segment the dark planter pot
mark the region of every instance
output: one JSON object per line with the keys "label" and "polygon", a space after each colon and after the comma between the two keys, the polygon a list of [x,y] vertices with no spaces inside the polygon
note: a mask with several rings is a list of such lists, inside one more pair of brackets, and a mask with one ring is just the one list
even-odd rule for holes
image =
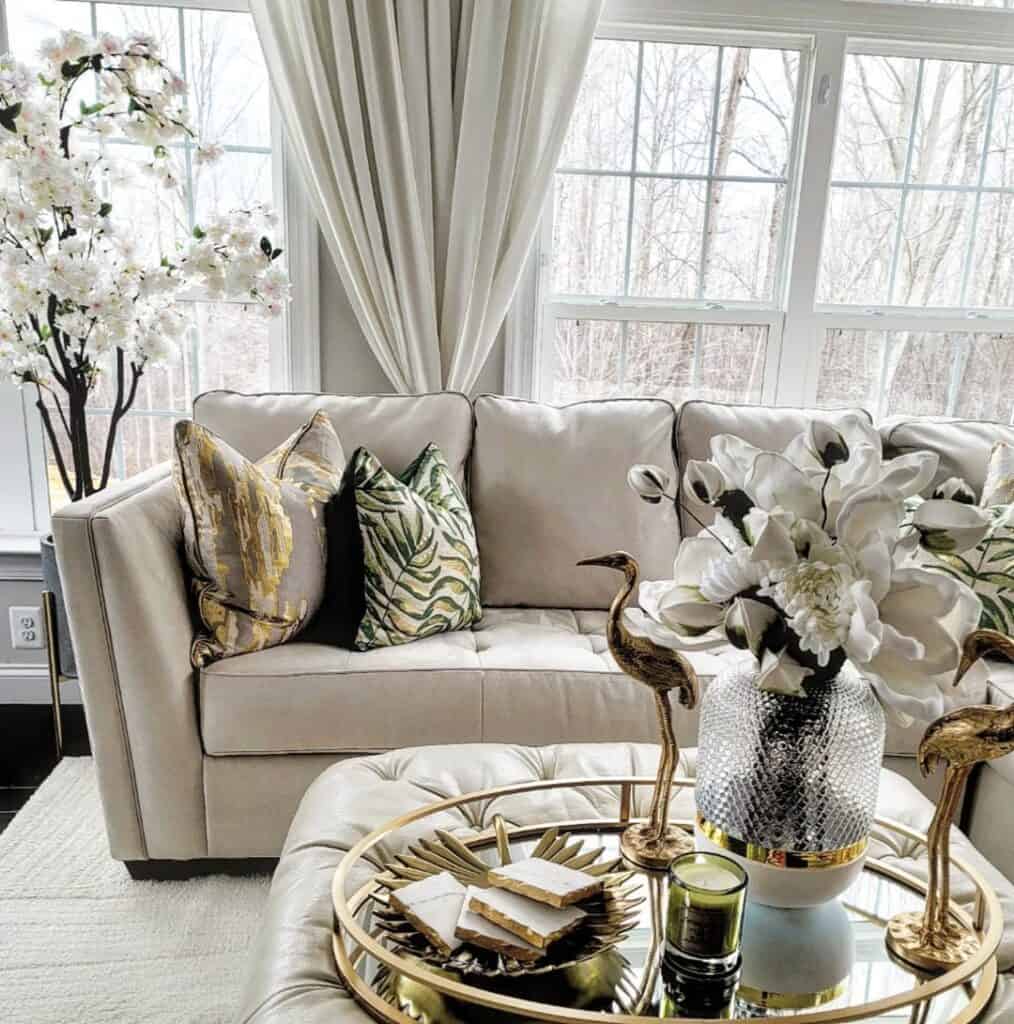
{"label": "dark planter pot", "polygon": [[60,671],[64,676],[77,677],[75,657],[70,635],[69,624],[56,557],[55,547],[52,534],[41,539],[41,561],[43,578],[45,586],[54,596],[55,615],[54,629],[59,659]]}

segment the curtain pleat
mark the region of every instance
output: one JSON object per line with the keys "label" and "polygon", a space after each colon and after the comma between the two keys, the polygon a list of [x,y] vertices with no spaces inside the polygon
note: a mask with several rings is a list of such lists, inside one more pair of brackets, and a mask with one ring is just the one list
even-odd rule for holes
{"label": "curtain pleat", "polygon": [[492,348],[514,292],[546,198],[592,42],[602,0],[285,0],[250,0],[290,145],[357,319],[384,372],[398,392],[472,389]]}

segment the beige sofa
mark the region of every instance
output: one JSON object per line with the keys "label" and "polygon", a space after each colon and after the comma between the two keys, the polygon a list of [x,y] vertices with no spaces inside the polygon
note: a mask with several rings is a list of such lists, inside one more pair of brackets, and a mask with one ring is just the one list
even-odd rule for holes
{"label": "beige sofa", "polygon": [[[674,509],[642,503],[625,485],[627,466],[636,461],[665,464],[705,455],[711,435],[732,431],[760,445],[783,445],[803,428],[810,414],[800,410],[688,403],[678,412],[662,399],[636,399],[580,403],[563,409],[489,395],[471,401],[454,393],[417,396],[244,395],[213,391],[195,401],[194,417],[252,458],[266,453],[321,407],[329,412],[347,454],[365,444],[393,469],[406,465],[426,442],[436,441],[469,494],[480,546],[484,618],[475,629],[365,653],[299,641],[192,670],[188,656],[192,626],[181,547],[180,519],[167,465],[57,512],[53,524],[113,857],[130,862],[277,856],[296,806],[310,782],[329,764],[351,755],[425,744],[484,742],[536,745],[560,742],[654,741],[657,733],[650,695],[617,672],[602,636],[606,608],[619,580],[607,570],[575,567],[578,558],[626,548],[640,560],[644,579],[669,576],[679,528]],[[991,437],[1014,435],[1010,427],[936,422],[891,424],[887,436],[896,445],[924,443],[947,453],[970,480],[981,485]],[[889,766],[917,780],[912,754],[921,731],[892,729],[888,738]],[[704,653],[695,659],[705,687],[722,657]],[[1010,782],[994,772],[992,801],[1010,804]],[[696,715],[679,714],[680,741],[694,743]],[[997,850],[1010,845],[993,820],[987,829]]]}

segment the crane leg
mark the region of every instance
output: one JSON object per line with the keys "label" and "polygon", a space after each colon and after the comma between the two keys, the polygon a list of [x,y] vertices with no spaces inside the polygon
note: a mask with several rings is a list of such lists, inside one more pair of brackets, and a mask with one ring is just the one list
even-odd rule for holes
{"label": "crane leg", "polygon": [[945,815],[942,824],[942,833],[940,839],[939,865],[938,869],[940,880],[940,898],[937,910],[938,915],[937,926],[942,932],[949,928],[950,874],[950,837],[951,825],[970,770],[968,767],[948,768],[948,780],[950,784]]}
{"label": "crane leg", "polygon": [[674,731],[670,692],[666,690],[659,690],[654,694],[662,733],[662,749],[654,795],[650,812],[650,821],[654,837],[660,840],[665,834],[668,822],[668,812],[671,795],[673,777],[678,759],[678,747]]}

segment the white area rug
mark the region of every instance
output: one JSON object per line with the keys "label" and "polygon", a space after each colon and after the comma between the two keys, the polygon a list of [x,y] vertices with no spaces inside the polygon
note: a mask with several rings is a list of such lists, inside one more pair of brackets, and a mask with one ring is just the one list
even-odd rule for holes
{"label": "white area rug", "polygon": [[92,761],[88,758],[65,758],[0,837],[0,1018],[7,1024],[143,1024],[219,1024],[235,1018],[249,948],[257,931],[269,884],[267,877],[235,878],[220,875],[180,882],[133,882],[123,865],[109,857]]}

